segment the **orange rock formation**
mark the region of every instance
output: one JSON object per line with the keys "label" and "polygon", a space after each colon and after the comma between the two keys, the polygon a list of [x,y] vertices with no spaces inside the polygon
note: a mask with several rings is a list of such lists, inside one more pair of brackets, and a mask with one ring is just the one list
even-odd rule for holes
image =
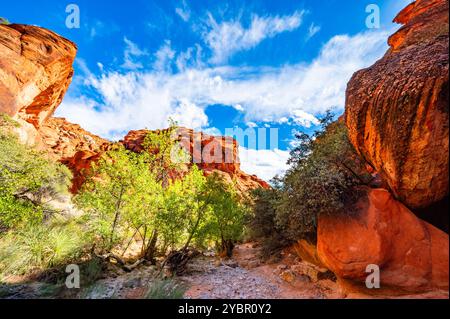
{"label": "orange rock formation", "polygon": [[383,58],[372,66],[356,73],[348,84],[347,92],[345,120],[348,127],[351,141],[363,158],[369,162],[383,177],[396,197],[412,209],[424,208],[448,196],[449,188],[449,98],[448,93],[449,67],[448,0],[419,0],[407,6],[394,20],[405,25],[389,38],[390,49]]}

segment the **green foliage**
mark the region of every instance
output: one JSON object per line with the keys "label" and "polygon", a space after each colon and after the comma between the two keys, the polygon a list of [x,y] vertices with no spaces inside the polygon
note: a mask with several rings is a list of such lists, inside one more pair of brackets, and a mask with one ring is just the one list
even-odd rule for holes
{"label": "green foliage", "polygon": [[[108,253],[118,244],[122,243],[130,236],[130,232],[134,229],[136,234],[139,230],[151,228],[158,206],[161,189],[148,168],[147,158],[143,155],[134,153],[127,150],[122,146],[117,146],[114,150],[107,152],[97,163],[93,165],[91,173],[75,201],[85,212],[90,231],[97,237],[96,246],[102,253]],[[144,238],[147,233],[140,235]]]}
{"label": "green foliage", "polygon": [[233,249],[234,243],[242,239],[244,231],[244,226],[246,218],[249,212],[248,207],[243,201],[236,191],[234,185],[225,181],[216,173],[208,176],[206,187],[208,191],[207,197],[210,208],[210,212],[203,231],[207,233],[209,238],[214,241],[219,252],[223,255],[230,257]]}
{"label": "green foliage", "polygon": [[274,187],[270,189],[257,189],[252,192],[253,198],[253,210],[252,215],[248,223],[249,233],[250,240],[256,240],[260,242],[262,247],[261,252],[263,258],[267,259],[273,256],[277,256],[284,247],[288,246],[291,242],[286,236],[287,231],[283,225],[277,223],[277,208],[280,203],[282,194],[280,181],[278,179],[274,179]]}
{"label": "green foliage", "polygon": [[150,134],[144,139],[144,152],[136,153],[125,150],[123,146],[118,146],[104,155],[93,167],[82,190],[75,200],[79,207],[86,212],[86,218],[90,231],[96,238],[96,249],[101,253],[118,253],[123,255],[132,244],[139,242],[141,246],[141,256],[152,261],[157,251],[164,256],[168,251],[185,250],[191,246],[204,247],[216,242],[223,246],[237,240],[242,236],[245,208],[232,188],[215,176],[207,179],[196,165],[189,166],[184,162],[174,161],[174,157],[186,160],[184,151],[179,148],[174,138],[175,126],[168,130]]}
{"label": "green foliage", "polygon": [[12,275],[21,275],[34,271],[41,271],[51,267],[56,267],[71,259],[77,258],[83,249],[84,241],[83,230],[73,221],[62,220],[57,217],[57,211],[47,204],[53,200],[57,200],[60,196],[68,194],[68,188],[70,184],[71,174],[68,168],[47,158],[46,155],[20,143],[17,137],[11,133],[19,124],[4,114],[0,114],[0,278]]}
{"label": "green foliage", "polygon": [[57,198],[62,194],[66,193],[70,183],[71,173],[66,167],[47,158],[44,154],[24,145],[20,144],[16,136],[9,133],[9,127],[15,126],[15,122],[3,115],[1,119],[0,140],[0,232],[13,228],[25,225],[28,223],[39,223],[47,215],[51,214],[52,210],[44,203],[50,200]]}
{"label": "green foliage", "polygon": [[[364,168],[348,138],[347,130],[344,124],[340,122],[333,122],[333,114],[328,112],[321,121],[321,129],[310,135],[303,133],[297,134],[297,147],[292,150],[289,162],[291,167],[283,178],[279,180],[275,188],[262,194],[258,194],[255,202],[254,217],[251,223],[251,227],[257,236],[266,238],[270,241],[272,237],[278,238],[282,241],[304,239],[315,241],[318,215],[323,214],[333,214],[348,213],[348,209],[358,197],[356,189],[358,185],[365,185],[369,183],[371,178]],[[264,220],[269,220],[268,224],[264,225]]]}
{"label": "green foliage", "polygon": [[191,244],[192,240],[195,240],[199,234],[199,230],[207,214],[209,209],[206,196],[206,179],[201,171],[195,165],[191,169],[183,178],[174,180],[169,184],[164,193],[164,207],[158,216],[158,223],[163,239],[167,246],[173,250],[180,246],[186,248]]}
{"label": "green foliage", "polygon": [[298,145],[292,152],[290,162],[293,165],[284,178],[282,197],[277,212],[277,222],[288,230],[288,235],[290,239],[307,238],[314,238],[317,226],[317,217],[321,214],[330,214],[343,213],[357,198],[356,186],[369,183],[371,176],[365,173],[364,168],[348,138],[347,129],[344,123],[338,122],[332,122],[333,115],[329,112],[321,121],[322,129],[311,136],[303,133],[297,134]]}
{"label": "green foliage", "polygon": [[166,187],[171,179],[171,175],[177,175],[178,171],[184,171],[186,163],[190,163],[190,155],[180,145],[177,140],[177,128],[176,123],[172,122],[169,129],[155,132],[149,132],[145,138],[143,144],[144,149],[149,159],[150,170],[156,177],[157,181],[161,182],[164,187]]}
{"label": "green foliage", "polygon": [[42,271],[49,268],[61,266],[80,257],[85,247],[85,238],[82,230],[79,224],[75,222],[55,223],[51,225],[39,224],[29,225],[24,228],[6,233],[0,240],[0,279],[13,275],[23,275],[35,271]]}
{"label": "green foliage", "polygon": [[8,19],[1,17],[0,18],[0,26],[1,24],[5,25],[9,25],[10,23]]}
{"label": "green foliage", "polygon": [[182,299],[186,290],[185,286],[177,282],[173,279],[167,279],[165,280],[158,280],[153,282],[151,286],[146,294],[146,299]]}

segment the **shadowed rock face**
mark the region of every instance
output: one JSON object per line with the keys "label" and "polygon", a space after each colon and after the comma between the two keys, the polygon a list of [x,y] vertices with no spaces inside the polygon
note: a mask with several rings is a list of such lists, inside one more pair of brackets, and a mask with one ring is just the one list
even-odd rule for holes
{"label": "shadowed rock face", "polygon": [[405,8],[394,21],[405,25],[389,39],[390,49],[383,58],[372,66],[356,73],[349,82],[347,90],[345,121],[349,129],[350,140],[363,158],[373,166],[387,182],[391,190],[398,199],[412,209],[420,209],[447,198],[449,189],[448,175],[449,127],[448,110],[449,106],[448,85],[449,62],[448,57],[449,42],[448,31],[448,0],[418,0]]}
{"label": "shadowed rock face", "polygon": [[[359,153],[385,181],[390,191],[383,189],[366,189],[366,196],[361,197],[356,206],[348,209],[351,215],[320,216],[318,223],[317,246],[318,256],[323,264],[336,274],[342,287],[349,293],[358,292],[383,295],[413,293],[428,291],[439,291],[436,297],[448,296],[449,239],[447,234],[416,216],[409,208],[422,218],[432,221],[443,229],[448,228],[448,212],[440,211],[439,207],[448,205],[448,150],[449,146],[448,93],[448,0],[418,0],[405,8],[394,21],[404,24],[389,40],[390,48],[383,58],[370,67],[354,74],[347,87],[345,120],[351,142]],[[372,264],[380,266],[381,290],[365,288],[366,267]]]}
{"label": "shadowed rock face", "polygon": [[[317,249],[319,257],[326,267],[334,272],[341,281],[343,287],[349,292],[358,291],[373,294],[383,294],[421,292],[429,290],[448,290],[449,244],[448,235],[418,218],[407,208],[402,204],[394,199],[388,191],[383,189],[374,189],[367,192],[367,196],[362,198],[356,207],[354,217],[344,216],[337,218],[333,216],[322,216],[319,220]],[[365,288],[365,280],[368,275],[366,267],[372,264],[380,266],[381,290],[374,289],[370,290]]]}

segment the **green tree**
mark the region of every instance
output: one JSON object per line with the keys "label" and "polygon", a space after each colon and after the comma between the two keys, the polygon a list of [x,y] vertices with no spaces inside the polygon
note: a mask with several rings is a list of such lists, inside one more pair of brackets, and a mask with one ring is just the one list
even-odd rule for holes
{"label": "green tree", "polygon": [[145,138],[143,144],[144,149],[149,157],[150,170],[155,174],[157,180],[162,183],[164,188],[168,185],[170,180],[176,177],[180,177],[188,168],[186,164],[190,163],[190,154],[182,148],[177,138],[177,127],[175,122],[171,122],[170,127],[167,129],[148,133]]}
{"label": "green tree", "polygon": [[158,202],[157,198],[159,191],[157,183],[148,168],[148,163],[145,156],[128,151],[122,145],[117,145],[115,149],[109,151],[94,165],[80,193],[75,199],[76,203],[86,212],[88,222],[92,232],[100,238],[97,247],[103,253],[110,253],[118,244],[122,244],[130,235],[130,231],[134,230],[134,234],[140,232],[145,247],[147,231],[141,231],[151,227],[152,215],[155,211],[154,207]]}
{"label": "green tree", "polygon": [[289,162],[292,166],[283,179],[282,193],[280,203],[277,208],[277,223],[287,229],[289,238],[294,239],[305,238],[310,239],[315,237],[317,225],[317,217],[321,214],[330,214],[343,213],[355,200],[358,196],[355,190],[357,185],[365,185],[370,182],[371,176],[367,174],[363,164],[358,157],[348,138],[347,129],[344,123],[339,122],[332,122],[333,115],[328,111],[326,115],[321,121],[322,128],[311,136],[304,133],[297,133],[298,145],[291,153],[291,158]]}
{"label": "green tree", "polygon": [[199,230],[208,212],[208,199],[206,189],[206,179],[200,169],[195,164],[183,178],[172,181],[165,190],[165,209],[161,211],[159,218],[160,227],[164,240],[172,250],[179,248],[186,250],[199,234]]}
{"label": "green tree", "polygon": [[[180,178],[188,171],[188,163],[190,163],[190,155],[182,148],[177,139],[177,124],[171,120],[169,129],[148,133],[143,142],[144,151],[148,158],[149,168],[151,172],[155,177],[157,182],[161,183],[162,187],[165,189],[169,186],[170,182]],[[147,248],[147,255],[151,258],[156,252],[159,234],[159,227],[168,230],[167,225],[163,222],[160,226],[153,229],[151,236],[152,239]],[[165,236],[162,250],[165,251],[168,246],[174,246],[177,231],[173,228],[171,236]],[[174,197],[173,191],[180,185],[172,185],[173,189],[166,196],[167,205],[174,205],[177,201]],[[174,214],[175,210],[172,210],[172,217],[168,216],[167,210],[160,209],[158,215],[176,219],[178,215]]]}
{"label": "green tree", "polygon": [[249,235],[250,239],[255,240],[260,242],[262,247],[261,252],[263,258],[268,258],[276,255],[281,252],[282,249],[293,242],[286,237],[287,231],[285,225],[277,222],[277,208],[280,204],[282,196],[282,179],[278,177],[275,177],[272,182],[273,187],[269,189],[258,188],[252,192],[253,204],[252,213],[248,221]]}
{"label": "green tree", "polygon": [[71,178],[71,173],[66,167],[47,158],[46,155],[20,143],[17,137],[11,133],[11,129],[18,124],[3,114],[0,120],[0,232],[29,223],[40,223],[44,217],[51,215],[55,211],[45,204],[50,200],[58,198],[62,194],[67,193]]}
{"label": "green tree", "polygon": [[205,224],[206,231],[211,239],[216,242],[216,246],[221,256],[231,257],[235,243],[242,238],[244,231],[244,225],[249,211],[247,205],[235,190],[235,185],[226,181],[216,173],[208,177],[206,185],[208,202],[210,209],[209,221]]}

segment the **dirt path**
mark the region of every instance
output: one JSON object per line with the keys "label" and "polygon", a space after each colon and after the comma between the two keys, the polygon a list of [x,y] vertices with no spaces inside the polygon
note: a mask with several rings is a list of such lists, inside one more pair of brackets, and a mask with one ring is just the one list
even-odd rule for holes
{"label": "dirt path", "polygon": [[[220,261],[215,256],[203,256],[193,259],[189,264],[185,275],[175,279],[188,288],[184,296],[187,299],[309,299],[338,298],[343,297],[337,293],[337,284],[330,280],[324,280],[313,282],[309,276],[295,274],[292,270],[299,261],[292,255],[284,256],[281,262],[265,264],[261,263],[258,253],[258,248],[252,244],[244,244],[236,247],[232,260]],[[71,298],[94,299],[143,299],[159,271],[155,266],[142,266],[129,273],[121,271],[108,271],[104,278],[78,291],[70,291],[39,282],[21,283],[0,287],[0,298],[11,298],[15,299],[30,298]]]}
{"label": "dirt path", "polygon": [[[186,298],[201,299],[281,299],[313,299],[336,298],[342,297],[337,293],[337,285],[329,279],[314,284],[308,276],[297,276],[288,270],[295,257],[286,255],[282,262],[269,264],[262,264],[257,256],[258,250],[253,244],[244,244],[236,247],[233,258],[228,261],[223,261],[219,263],[212,258],[204,257],[198,258],[191,263],[189,270],[189,275],[180,278],[190,286],[185,295]],[[283,279],[283,274],[291,274]]]}

